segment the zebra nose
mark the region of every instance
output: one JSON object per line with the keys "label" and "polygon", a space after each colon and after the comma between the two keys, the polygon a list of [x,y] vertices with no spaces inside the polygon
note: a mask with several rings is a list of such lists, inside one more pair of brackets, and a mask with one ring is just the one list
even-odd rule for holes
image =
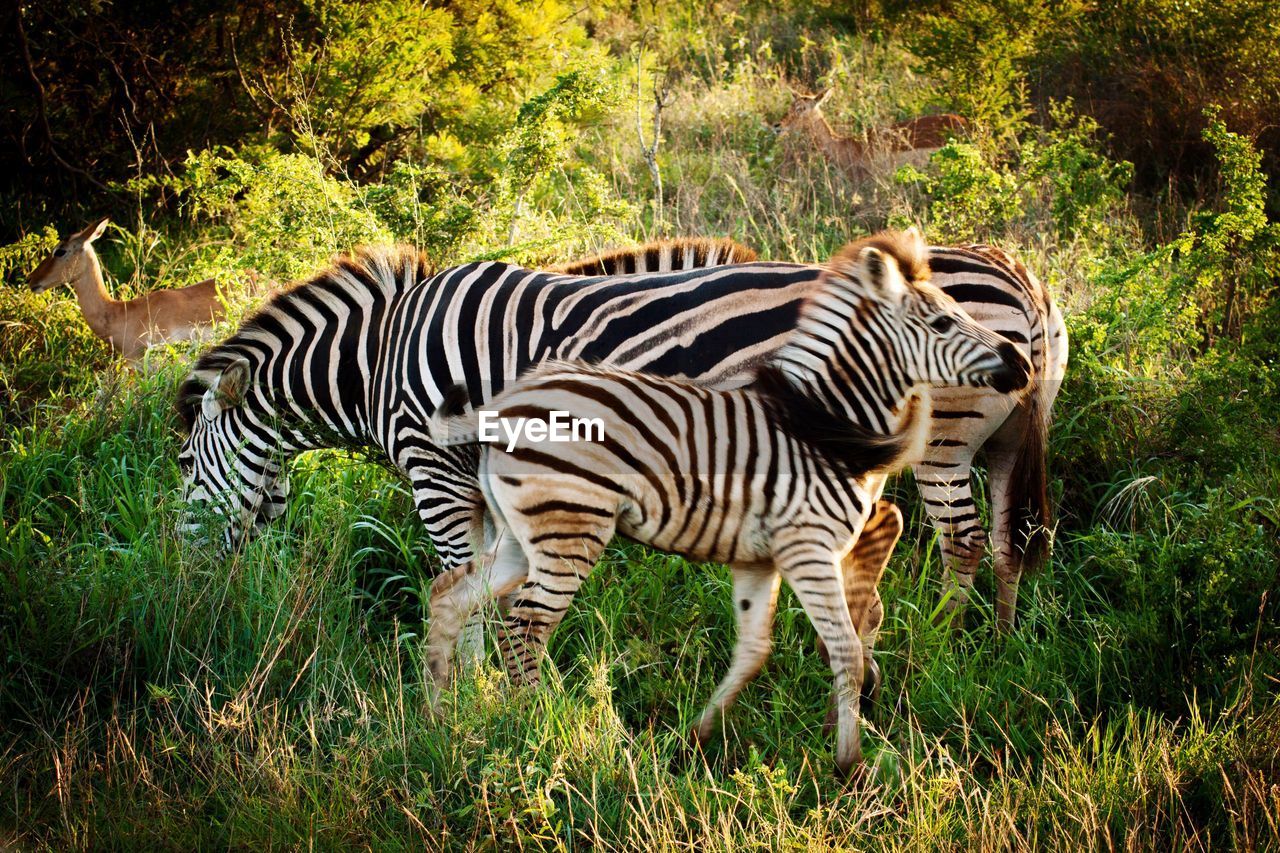
{"label": "zebra nose", "polygon": [[1001,393],[1008,393],[1025,388],[1030,381],[1031,373],[1031,364],[1022,352],[1011,342],[1007,341],[999,345],[998,350],[1002,364],[991,373],[991,387]]}

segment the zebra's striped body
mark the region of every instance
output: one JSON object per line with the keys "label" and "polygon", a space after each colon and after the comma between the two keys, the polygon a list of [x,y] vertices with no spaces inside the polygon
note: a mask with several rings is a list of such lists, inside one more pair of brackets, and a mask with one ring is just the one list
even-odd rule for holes
{"label": "zebra's striped body", "polygon": [[[792,335],[748,388],[723,390],[611,368],[552,363],[484,405],[496,419],[548,419],[557,411],[604,424],[600,440],[547,443],[524,436],[506,446],[489,444],[481,454],[479,479],[497,534],[486,570],[456,577],[433,595],[429,659],[437,683],[447,676],[458,629],[487,595],[513,592],[506,617],[508,665],[516,678],[534,681],[542,646],[615,532],[662,549],[734,566],[740,633],[733,664],[700,724],[700,736],[707,737],[717,714],[763,663],[780,576],[792,586],[831,654],[840,724],[837,759],[842,771],[857,759],[857,689],[863,678],[863,647],[855,627],[865,615],[849,612],[841,566],[876,504],[886,476],[919,451],[930,384],[994,385],[1005,393],[1027,385],[1031,366],[1012,344],[972,321],[949,298],[917,277],[928,276],[923,243],[887,236],[853,245],[833,261]],[[476,415],[450,420],[446,406],[433,423],[433,437],[441,444],[476,441]]]}
{"label": "zebra's striped body", "polygon": [[[1062,315],[1048,292],[1019,260],[1001,249],[981,244],[929,249],[933,281],[982,324],[1017,343],[1036,367],[1038,381],[1034,393],[1016,400],[988,389],[948,388],[935,392],[929,441],[923,458],[915,466],[915,480],[929,517],[941,536],[948,611],[959,618],[987,544],[987,532],[979,517],[972,489],[972,467],[979,450],[987,453],[995,551],[998,623],[1006,630],[1013,625],[1019,581],[1027,563],[1033,565],[1043,558],[1052,521],[1047,493],[1046,448],[1048,421],[1068,360],[1068,342]],[[661,251],[662,243],[610,253],[604,269],[613,274],[642,272],[644,264],[681,254]],[[686,268],[741,262],[723,260],[726,254],[736,259],[741,252],[756,253],[723,239],[731,251],[684,257]],[[560,268],[579,273],[592,269],[586,261]],[[877,551],[866,556],[871,563],[888,558]]]}
{"label": "zebra's striped body", "polygon": [[[179,397],[190,434],[181,454],[190,504],[212,503],[230,518],[227,542],[283,511],[286,458],[301,450],[334,446],[374,447],[409,478],[420,516],[447,566],[470,560],[477,549],[481,501],[472,452],[438,448],[425,427],[446,389],[461,382],[477,404],[529,369],[550,359],[578,359],[713,383],[739,379],[772,354],[795,326],[801,303],[817,290],[821,267],[765,262],[663,274],[589,278],[536,272],[501,263],[469,263],[432,276],[426,261],[408,249],[381,249],[341,259],[313,280],[275,298],[231,338],[199,359]],[[1060,376],[1061,359],[1055,359],[1053,318],[1057,316],[1042,288],[987,250],[933,248],[929,260],[940,267],[933,280],[996,331],[1023,342],[1041,377]],[[928,507],[949,543],[964,543],[976,566],[981,530],[962,509],[970,496],[967,476],[974,452],[1010,417],[1011,401],[989,389],[933,406],[946,441],[930,449],[920,468]],[[1048,405],[1033,410],[1030,395],[1019,409],[1021,423],[1041,424]],[[1009,556],[1007,574],[1016,578],[1021,556],[1013,546],[996,551]],[[996,518],[1010,518],[1015,508],[995,503]],[[1042,384],[1040,397],[1051,401],[1053,381]],[[992,485],[993,498],[1015,493]]]}

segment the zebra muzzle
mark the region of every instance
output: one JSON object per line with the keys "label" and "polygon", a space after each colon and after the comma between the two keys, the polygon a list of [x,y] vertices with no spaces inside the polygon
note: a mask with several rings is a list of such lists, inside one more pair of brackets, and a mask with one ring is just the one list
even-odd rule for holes
{"label": "zebra muzzle", "polygon": [[1002,362],[990,375],[990,383],[992,388],[1001,393],[1008,393],[1026,388],[1031,379],[1031,363],[1013,343],[1006,341],[997,348]]}

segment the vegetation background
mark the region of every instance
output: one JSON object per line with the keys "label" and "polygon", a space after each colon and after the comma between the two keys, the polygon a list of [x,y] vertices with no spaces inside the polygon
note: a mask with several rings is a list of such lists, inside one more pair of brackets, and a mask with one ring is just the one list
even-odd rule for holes
{"label": "vegetation background", "polygon": [[[1280,848],[1280,301],[1279,297],[1280,5],[1273,2],[1020,0],[803,2],[278,0],[73,1],[10,6],[0,49],[0,605],[0,847],[261,847],[1116,848]],[[988,240],[1018,252],[1066,309],[1073,351],[1051,444],[1060,521],[1051,565],[1024,585],[1017,631],[995,636],[986,575],[961,636],[937,628],[938,551],[905,480],[895,490],[914,518],[885,579],[884,692],[863,736],[872,771],[856,785],[836,783],[822,721],[829,676],[795,600],[782,597],[773,658],[705,754],[690,752],[684,735],[727,661],[733,629],[726,572],[620,544],[607,556],[552,645],[546,688],[513,692],[490,665],[464,683],[438,719],[425,713],[420,672],[424,605],[435,560],[400,481],[368,460],[321,453],[299,459],[288,517],[241,553],[220,560],[184,544],[174,530],[180,488],[172,397],[191,352],[152,352],[145,372],[127,372],[85,328],[69,292],[31,296],[22,276],[63,234],[106,212],[118,223],[100,245],[117,296],[217,277],[231,284],[304,277],[335,251],[370,241],[413,241],[441,265],[484,256],[538,264],[668,234],[731,235],[777,260],[821,261],[849,238],[889,225],[919,222],[934,242]],[[845,134],[944,108],[965,114],[974,128],[922,167],[855,180],[824,162],[807,142],[770,132],[790,101],[786,86],[836,86],[827,113]]]}

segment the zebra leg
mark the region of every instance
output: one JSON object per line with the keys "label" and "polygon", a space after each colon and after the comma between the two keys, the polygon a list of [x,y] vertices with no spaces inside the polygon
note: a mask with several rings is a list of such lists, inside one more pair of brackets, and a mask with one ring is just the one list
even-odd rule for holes
{"label": "zebra leg", "polygon": [[742,688],[756,676],[770,653],[771,645],[771,631],[781,577],[771,564],[767,566],[735,567],[733,571],[734,586],[733,591],[737,625],[737,636],[730,668],[717,687],[694,729],[694,735],[699,743],[705,744],[713,733],[715,723],[734,701]]}
{"label": "zebra leg", "polygon": [[987,445],[986,459],[988,464],[994,558],[994,571],[997,583],[996,596],[997,627],[1003,632],[1011,631],[1014,625],[1020,580],[1023,569],[1022,551],[1015,544],[1015,537],[1025,536],[1025,527],[1020,531],[1014,529],[1019,524],[1022,508],[1013,504],[1015,462],[1024,430],[1028,428],[1021,410],[1013,414]]}
{"label": "zebra leg", "polygon": [[[467,564],[481,548],[484,507],[473,467],[468,478],[455,469],[461,464],[443,453],[418,459],[409,471],[416,507],[437,552],[447,569]],[[461,634],[460,643],[461,656],[468,667],[477,667],[484,657],[484,636],[483,613],[477,610],[468,621]]]}
{"label": "zebra leg", "polygon": [[821,539],[820,532],[812,528],[795,528],[796,535],[777,539],[773,550],[786,556],[779,561],[778,570],[791,587],[828,650],[834,678],[834,689],[837,708],[837,740],[835,754],[838,773],[844,777],[862,758],[859,731],[859,694],[863,676],[863,651],[844,598],[841,566],[834,550],[817,544]]}
{"label": "zebra leg", "polygon": [[471,471],[469,480],[458,477],[445,469],[425,465],[409,470],[415,504],[420,518],[426,528],[438,555],[446,567],[452,567],[472,560],[482,547],[484,508],[483,498],[475,478],[475,469]]}
{"label": "zebra leg", "polygon": [[[878,587],[880,580],[903,530],[903,520],[901,510],[889,500],[879,500],[854,546],[842,561],[845,600],[862,644],[864,665],[863,697],[873,702],[877,700],[881,684],[880,670],[873,657],[874,646],[883,617],[883,604]],[[825,647],[820,644],[820,653],[828,660]],[[834,701],[830,723],[834,723]]]}
{"label": "zebra leg", "polygon": [[523,535],[523,546],[528,558],[529,570],[525,582],[510,597],[502,630],[504,639],[503,655],[509,675],[516,684],[537,685],[540,681],[539,665],[551,634],[563,618],[579,588],[590,573],[613,534],[614,524],[612,520],[606,524],[589,524],[576,531],[539,532],[536,528]]}
{"label": "zebra leg", "polygon": [[438,689],[448,682],[459,633],[469,617],[484,603],[513,589],[525,578],[527,567],[523,552],[511,536],[499,535],[495,548],[479,560],[456,567],[433,582],[431,598],[431,617],[429,622],[427,660],[432,683]]}
{"label": "zebra leg", "polygon": [[953,453],[951,461],[929,458],[915,467],[916,479],[927,512],[934,526],[940,533],[946,603],[940,621],[949,621],[956,629],[962,627],[964,606],[967,602],[986,546],[987,537],[973,497],[971,481],[972,451],[962,446],[963,455]]}

